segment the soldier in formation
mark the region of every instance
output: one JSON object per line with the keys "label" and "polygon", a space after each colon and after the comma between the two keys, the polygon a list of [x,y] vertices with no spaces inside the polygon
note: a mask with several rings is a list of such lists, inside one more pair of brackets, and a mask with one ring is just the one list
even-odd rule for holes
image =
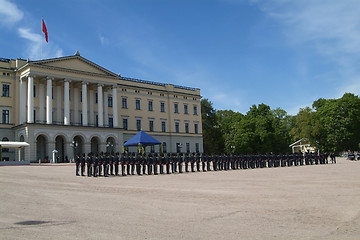
{"label": "soldier in formation", "polygon": [[[100,153],[78,154],[75,156],[76,176],[91,176],[95,177],[102,176],[106,177],[114,175],[116,176],[120,175],[119,170],[119,165],[121,165],[121,176],[134,175],[136,171],[136,175],[152,175],[178,173],[188,172],[200,172],[229,170],[246,169],[282,167],[289,167],[318,164],[327,164],[327,154],[319,152],[317,153],[307,152],[303,155],[302,153],[286,154],[275,154],[271,153],[262,155],[254,154],[237,155],[235,154],[217,154],[209,155],[197,153],[160,154],[152,153],[146,154],[124,153],[120,154],[106,153]],[[331,152],[330,156],[332,163],[336,163],[335,154]]]}

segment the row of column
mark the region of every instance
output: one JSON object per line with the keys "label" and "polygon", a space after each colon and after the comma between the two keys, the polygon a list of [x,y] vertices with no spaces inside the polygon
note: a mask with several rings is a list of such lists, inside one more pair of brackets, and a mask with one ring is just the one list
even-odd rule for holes
{"label": "row of column", "polygon": [[[26,84],[24,79],[22,77],[20,80],[19,116],[20,124],[27,122],[28,123],[34,123],[34,98],[33,100],[34,92],[34,76],[30,75],[27,78],[27,102],[26,99]],[[87,83],[82,81],[82,126],[88,126],[88,105],[89,104],[90,118],[94,120],[94,95],[93,90],[89,90],[90,98],[90,104],[88,103],[87,94]],[[105,121],[105,125],[109,125],[108,118],[108,106],[107,104],[108,94],[106,90],[103,98],[103,85],[98,84],[97,90],[98,92],[98,127],[104,127],[104,115],[106,116]],[[53,124],[52,113],[53,109],[52,98],[52,84],[53,78],[47,78],[46,85],[46,124]],[[71,122],[70,117],[70,80],[64,79],[64,125],[70,125]],[[117,92],[116,86],[112,86],[113,110],[113,126],[117,128],[118,126]],[[39,84],[39,115],[44,117],[44,84]],[[79,102],[78,89],[74,87],[74,121],[78,123],[78,104]],[[61,116],[61,86],[57,86],[57,95],[58,99],[57,104],[57,116]],[[28,106],[27,111],[27,120],[26,117],[26,101]]]}

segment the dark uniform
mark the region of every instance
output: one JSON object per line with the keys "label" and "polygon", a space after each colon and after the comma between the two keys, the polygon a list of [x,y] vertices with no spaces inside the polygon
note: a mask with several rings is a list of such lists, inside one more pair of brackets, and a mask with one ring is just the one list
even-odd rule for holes
{"label": "dark uniform", "polygon": [[89,177],[93,175],[93,160],[92,155],[93,154],[89,153],[87,159],[87,176]]}
{"label": "dark uniform", "polygon": [[119,157],[119,153],[117,152],[113,158],[113,159],[115,174],[117,177],[119,174],[119,159],[120,161]]}
{"label": "dark uniform", "polygon": [[167,174],[168,174],[172,173],[170,172],[170,168],[171,162],[170,153],[169,153],[165,156],[166,168]]}
{"label": "dark uniform", "polygon": [[183,168],[182,164],[183,162],[183,157],[182,153],[179,153],[177,156],[177,160],[179,171],[179,173],[182,173],[183,172]]}
{"label": "dark uniform", "polygon": [[126,162],[127,164],[126,160],[126,156],[124,152],[123,154],[122,152],[120,160],[121,164],[121,168],[122,176],[126,176],[125,170],[126,168]]}
{"label": "dark uniform", "polygon": [[80,176],[79,172],[80,162],[80,156],[77,154],[75,157],[76,171],[76,176]]}
{"label": "dark uniform", "polygon": [[80,162],[81,166],[81,176],[85,176],[85,166],[86,158],[85,154],[82,154],[80,158],[81,164]]}
{"label": "dark uniform", "polygon": [[93,176],[96,177],[98,176],[98,154],[96,154],[98,153],[94,154],[92,158],[93,160]]}

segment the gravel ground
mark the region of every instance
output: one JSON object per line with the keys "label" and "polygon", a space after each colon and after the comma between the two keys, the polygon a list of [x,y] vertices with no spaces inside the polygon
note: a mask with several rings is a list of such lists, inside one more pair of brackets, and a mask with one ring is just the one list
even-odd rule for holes
{"label": "gravel ground", "polygon": [[191,173],[151,176],[135,176],[102,178],[75,177],[75,165],[29,166],[12,166],[0,167],[0,239],[161,239],[320,239],[360,239],[360,161],[350,161],[340,158],[337,164],[274,168]]}

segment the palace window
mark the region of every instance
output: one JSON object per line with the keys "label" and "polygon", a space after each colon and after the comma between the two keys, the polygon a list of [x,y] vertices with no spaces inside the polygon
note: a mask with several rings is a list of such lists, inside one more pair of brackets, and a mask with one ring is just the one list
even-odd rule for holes
{"label": "palace window", "polygon": [[149,131],[152,132],[154,131],[154,120],[149,120]]}
{"label": "palace window", "polygon": [[194,115],[198,115],[198,110],[196,105],[193,106],[193,111]]}
{"label": "palace window", "polygon": [[198,128],[198,123],[194,123],[194,133],[197,134],[199,133]]}
{"label": "palace window", "polygon": [[9,124],[10,122],[10,110],[6,109],[3,109],[2,112],[2,124]]}
{"label": "palace window", "polygon": [[113,99],[111,95],[109,95],[108,98],[108,107],[113,107]]}
{"label": "palace window", "polygon": [[153,111],[153,102],[154,101],[150,100],[148,102],[148,111]]}
{"label": "palace window", "polygon": [[188,133],[189,133],[189,123],[187,122],[185,122],[185,132]]}
{"label": "palace window", "polygon": [[140,99],[136,99],[135,102],[135,106],[136,110],[140,110],[141,108],[141,103]]}
{"label": "palace window", "polygon": [[161,112],[165,112],[165,102],[161,102],[160,105],[160,110]]}
{"label": "palace window", "polygon": [[136,127],[137,131],[140,131],[141,129],[141,119],[136,119]]}
{"label": "palace window", "polygon": [[10,84],[2,84],[2,96],[5,97],[10,97]]}
{"label": "palace window", "polygon": [[175,132],[178,133],[180,132],[180,126],[179,122],[175,122]]}
{"label": "palace window", "polygon": [[123,118],[122,121],[123,125],[123,129],[126,130],[128,130],[128,119],[127,118]]}
{"label": "palace window", "polygon": [[174,103],[174,113],[179,113],[178,107],[178,103]]}
{"label": "palace window", "polygon": [[122,97],[122,108],[127,109],[128,108],[127,103],[127,98],[126,97]]}
{"label": "palace window", "polygon": [[166,132],[166,121],[161,121],[161,126],[162,132]]}
{"label": "palace window", "polygon": [[188,105],[186,104],[184,104],[184,114],[188,114]]}

